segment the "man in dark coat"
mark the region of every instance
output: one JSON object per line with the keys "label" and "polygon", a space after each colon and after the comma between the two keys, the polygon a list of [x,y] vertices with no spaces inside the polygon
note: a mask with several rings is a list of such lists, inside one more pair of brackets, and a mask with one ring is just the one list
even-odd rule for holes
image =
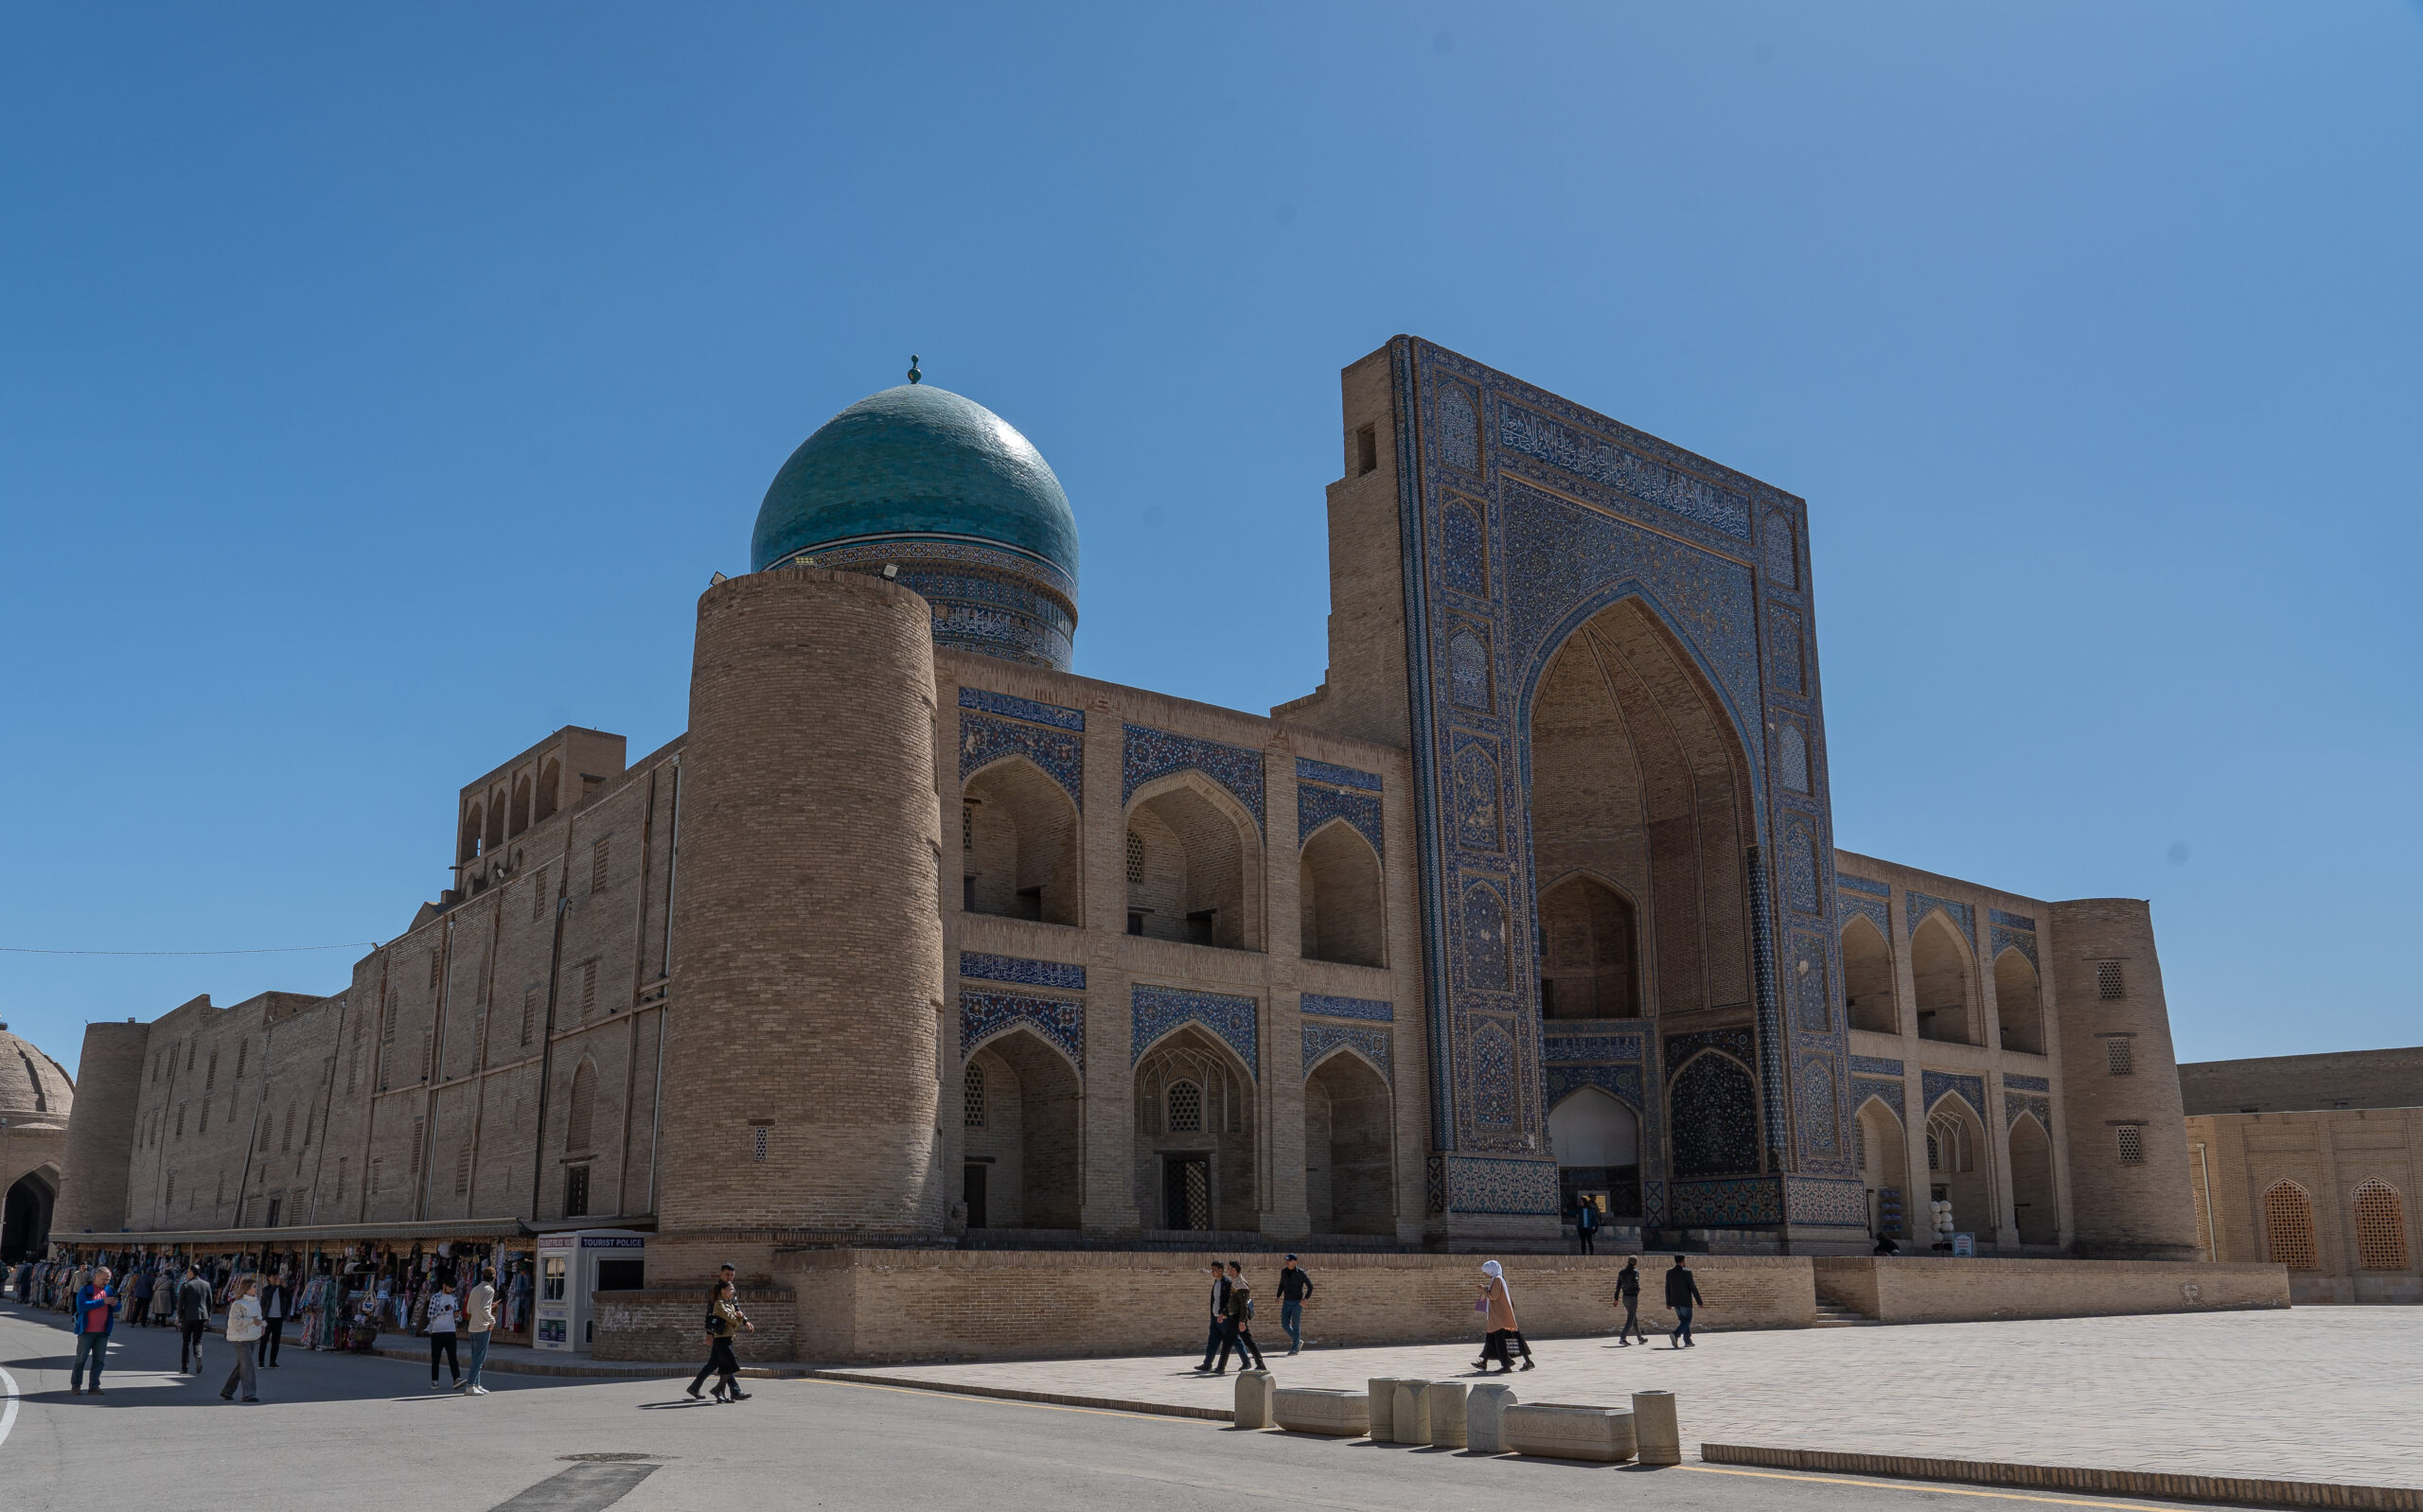
{"label": "man in dark coat", "polygon": [[1674,1312],[1678,1324],[1670,1339],[1671,1347],[1695,1347],[1691,1333],[1694,1310],[1702,1301],[1692,1272],[1686,1266],[1684,1256],[1677,1254],[1672,1257],[1672,1264],[1665,1277],[1665,1297],[1667,1306]]}

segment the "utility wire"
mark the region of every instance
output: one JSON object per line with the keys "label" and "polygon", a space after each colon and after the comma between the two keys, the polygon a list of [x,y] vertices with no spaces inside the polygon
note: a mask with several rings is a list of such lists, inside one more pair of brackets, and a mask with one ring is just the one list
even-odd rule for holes
{"label": "utility wire", "polygon": [[300,947],[274,947],[224,950],[89,950],[0,946],[0,953],[50,955],[55,956],[149,957],[185,957],[292,953],[300,953],[356,948],[378,948],[379,941],[348,942]]}

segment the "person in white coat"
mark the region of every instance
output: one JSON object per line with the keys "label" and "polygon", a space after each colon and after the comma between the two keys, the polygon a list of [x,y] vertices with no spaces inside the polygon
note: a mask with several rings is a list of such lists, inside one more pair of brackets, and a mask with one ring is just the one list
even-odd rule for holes
{"label": "person in white coat", "polygon": [[236,1284],[228,1308],[225,1337],[234,1349],[236,1363],[220,1395],[222,1399],[232,1399],[240,1380],[244,1404],[258,1403],[255,1344],[268,1331],[257,1295],[258,1279],[247,1276]]}

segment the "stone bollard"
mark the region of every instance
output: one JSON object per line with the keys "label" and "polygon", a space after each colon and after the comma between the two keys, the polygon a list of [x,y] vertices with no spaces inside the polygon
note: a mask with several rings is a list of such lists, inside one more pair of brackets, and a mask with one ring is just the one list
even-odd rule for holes
{"label": "stone bollard", "polygon": [[1470,1387],[1466,1398],[1465,1415],[1466,1446],[1469,1451],[1477,1454],[1497,1454],[1506,1452],[1502,1435],[1502,1415],[1504,1409],[1516,1403],[1517,1398],[1512,1387],[1500,1384],[1477,1384]]}
{"label": "stone bollard", "polygon": [[1239,1372],[1234,1388],[1234,1426],[1246,1429],[1263,1429],[1271,1426],[1273,1398],[1275,1385],[1271,1373],[1257,1369]]}
{"label": "stone bollard", "polygon": [[1648,1466],[1674,1466],[1683,1462],[1675,1397],[1669,1391],[1654,1390],[1635,1393],[1632,1398],[1639,1465]]}
{"label": "stone bollard", "polygon": [[1392,1442],[1393,1405],[1395,1388],[1399,1382],[1399,1378],[1369,1378],[1367,1381],[1369,1437],[1375,1443]]}
{"label": "stone bollard", "polygon": [[1468,1438],[1466,1417],[1467,1385],[1459,1381],[1431,1382],[1424,1391],[1424,1409],[1430,1431],[1428,1441],[1437,1448],[1465,1448]]}
{"label": "stone bollard", "polygon": [[1396,1382],[1392,1406],[1390,1443],[1426,1447],[1431,1441],[1431,1428],[1425,1393],[1430,1382],[1422,1380],[1401,1379]]}

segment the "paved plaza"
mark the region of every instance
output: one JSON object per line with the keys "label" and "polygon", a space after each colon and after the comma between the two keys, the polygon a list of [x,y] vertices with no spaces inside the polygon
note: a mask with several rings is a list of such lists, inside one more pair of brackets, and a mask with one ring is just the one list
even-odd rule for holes
{"label": "paved plaza", "polygon": [[[1708,1442],[2170,1472],[2423,1486],[2423,1308],[2319,1307],[2279,1310],[2067,1320],[1704,1333],[1696,1349],[1619,1347],[1604,1337],[1538,1342],[1539,1369],[1509,1378],[1521,1399],[1617,1403],[1637,1389],[1665,1388],[1679,1395],[1686,1446]],[[1233,1382],[1192,1375],[1193,1359],[1152,1358],[911,1367],[887,1370],[896,1377],[1198,1406],[1229,1406]],[[1465,1378],[1477,1350],[1470,1345],[1308,1351],[1270,1363],[1281,1384],[1359,1387],[1371,1377]],[[1307,1337],[1318,1337],[1318,1310],[1307,1318]],[[1262,1340],[1285,1337],[1265,1323]]]}

